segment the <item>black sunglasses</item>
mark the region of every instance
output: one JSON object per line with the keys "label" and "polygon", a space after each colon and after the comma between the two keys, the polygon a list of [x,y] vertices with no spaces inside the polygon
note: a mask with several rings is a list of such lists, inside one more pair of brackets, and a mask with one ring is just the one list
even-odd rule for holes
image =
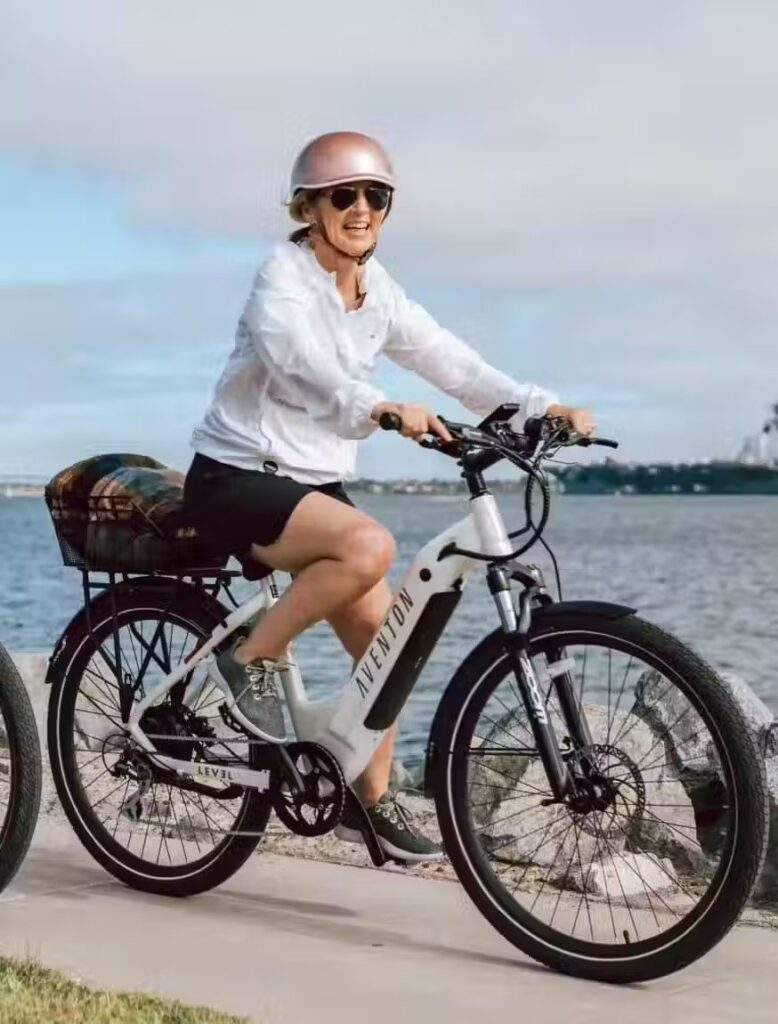
{"label": "black sunglasses", "polygon": [[359,194],[363,193],[368,204],[374,211],[379,212],[387,208],[391,199],[392,189],[386,186],[376,185],[369,185],[364,187],[350,186],[337,186],[326,190],[322,193],[327,196],[335,209],[342,212],[354,205],[357,201]]}

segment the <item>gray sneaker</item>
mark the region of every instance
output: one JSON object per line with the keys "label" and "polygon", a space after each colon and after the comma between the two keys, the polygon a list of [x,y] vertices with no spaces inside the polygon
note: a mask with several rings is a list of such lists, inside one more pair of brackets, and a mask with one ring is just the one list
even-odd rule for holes
{"label": "gray sneaker", "polygon": [[[435,843],[415,828],[409,811],[399,803],[395,794],[387,792],[378,802],[367,810],[378,841],[385,853],[396,859],[408,862],[426,862],[440,859],[443,855],[442,849]],[[343,816],[342,822],[335,828],[335,835],[346,842],[363,842],[363,837],[356,824],[346,812]]]}
{"label": "gray sneaker", "polygon": [[242,665],[234,659],[234,650],[242,642],[242,637],[233,647],[216,657],[214,664],[215,674],[224,685],[225,690],[235,699],[230,709],[237,720],[246,729],[265,739],[277,742],[284,742],[286,735],[282,703],[275,677],[276,672],[286,664],[280,660],[261,659]]}

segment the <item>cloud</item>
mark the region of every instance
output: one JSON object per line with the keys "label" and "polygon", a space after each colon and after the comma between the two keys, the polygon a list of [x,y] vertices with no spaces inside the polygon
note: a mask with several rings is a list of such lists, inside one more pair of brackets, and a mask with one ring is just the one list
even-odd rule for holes
{"label": "cloud", "polygon": [[[131,6],[74,0],[66,4],[10,4],[0,40],[0,147],[26,160],[106,174],[122,185],[128,219],[138,231],[177,228],[272,240],[288,227],[280,202],[291,160],[302,141],[323,130],[350,126],[379,135],[395,155],[402,186],[381,250],[382,260],[443,322],[467,336],[498,365],[596,406],[604,426],[623,437],[631,457],[729,455],[775,396],[778,370],[774,332],[778,262],[778,139],[773,108],[778,76],[774,55],[778,8],[757,1],[664,0],[645,6],[616,0],[455,3],[399,1],[375,11],[349,2],[327,10],[306,0],[290,5],[136,0]],[[235,273],[205,285],[172,275],[83,288],[5,291],[0,295],[1,347],[15,350],[14,381],[4,386],[15,409],[27,394],[39,412],[26,420],[28,431],[54,431],[45,461],[65,456],[51,411],[86,403],[97,423],[103,409],[128,415],[129,440],[148,445],[198,414],[227,350],[247,280]],[[448,409],[426,386],[390,370],[384,379],[393,387]],[[395,439],[381,439],[365,447],[366,468],[390,465]],[[173,385],[178,416],[164,411],[174,400],[154,387],[156,377]],[[148,414],[134,416],[132,401],[147,394]],[[413,451],[412,465],[427,473],[425,455]]]}
{"label": "cloud", "polygon": [[5,21],[0,96],[0,142],[24,152],[110,171],[127,182],[132,214],[139,223],[192,225],[220,231],[276,233],[285,222],[279,205],[291,159],[302,141],[321,130],[354,125],[384,137],[396,157],[403,186],[392,227],[392,248],[413,266],[424,265],[432,276],[515,282],[659,277],[724,270],[775,253],[778,222],[773,99],[777,76],[773,50],[778,11],[762,3],[660,2],[643,9],[614,2],[566,3],[397,3],[380,15],[366,18],[364,5],[345,3],[323,18],[320,4],[265,5],[235,0],[228,7],[171,0],[162,6],[149,0],[118,6],[91,0],[74,0],[66,6],[17,4]]}

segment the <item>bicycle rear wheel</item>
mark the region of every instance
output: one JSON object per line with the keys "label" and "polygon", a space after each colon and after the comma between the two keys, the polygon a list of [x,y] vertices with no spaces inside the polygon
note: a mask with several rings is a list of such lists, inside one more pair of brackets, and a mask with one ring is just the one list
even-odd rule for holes
{"label": "bicycle rear wheel", "polygon": [[13,662],[4,648],[0,644],[0,892],[12,880],[24,859],[30,844],[37,820],[41,793],[41,754],[36,722],[28,694]]}
{"label": "bicycle rear wheel", "polygon": [[[216,781],[194,789],[152,769],[123,727],[115,664],[118,647],[123,681],[132,685],[134,701],[140,701],[195,648],[225,614],[216,601],[199,592],[179,588],[174,599],[156,588],[118,588],[91,603],[91,631],[82,625],[80,636],[68,638],[76,650],[65,672],[53,684],[49,707],[48,730],[51,766],[59,796],[70,823],[86,848],[105,869],[133,888],[162,895],[187,896],[211,889],[225,881],[243,865],[259,843],[270,815],[270,800],[253,790],[244,790]],[[176,699],[171,693],[151,708],[144,726],[161,750],[182,759],[199,758],[205,748],[252,768],[256,764],[257,746],[225,725],[217,710],[224,698],[208,679],[206,665],[200,665],[184,679]]]}
{"label": "bicycle rear wheel", "polygon": [[[755,885],[765,852],[767,815],[763,764],[742,715],[723,682],[705,663],[671,636],[634,616],[611,619],[596,614],[571,614],[538,619],[531,636],[530,653],[543,685],[547,711],[569,769],[578,780],[578,800],[555,804],[500,635],[492,635],[466,660],[443,699],[434,787],[444,844],[460,879],[478,908],[506,938],[535,959],[566,973],[609,982],[634,982],[662,976],[690,964],[717,943],[734,925]],[[591,746],[573,750],[551,674],[564,669],[593,736]]]}

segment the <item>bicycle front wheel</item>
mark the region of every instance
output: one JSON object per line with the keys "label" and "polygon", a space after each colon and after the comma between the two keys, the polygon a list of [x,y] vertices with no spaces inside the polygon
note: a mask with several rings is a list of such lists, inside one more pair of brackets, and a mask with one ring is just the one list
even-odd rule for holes
{"label": "bicycle front wheel", "polygon": [[[529,652],[541,680],[548,716],[576,786],[577,798],[555,803],[500,634],[493,634],[467,659],[447,691],[441,710],[434,789],[444,843],[458,876],[481,912],[508,940],[534,958],[560,971],[591,979],[627,983],[660,977],[690,964],[717,943],[736,922],[755,885],[763,861],[767,832],[767,807],[763,764],[744,718],[724,683],[702,660],[668,634],[633,615],[613,620],[596,614],[571,613],[538,620],[531,637]],[[555,673],[572,685],[578,708],[588,723],[592,744],[576,750],[560,705]]]}
{"label": "bicycle front wheel", "polygon": [[23,861],[29,847],[37,820],[41,794],[41,754],[35,718],[26,689],[12,660],[0,644],[0,892],[9,884]]}

